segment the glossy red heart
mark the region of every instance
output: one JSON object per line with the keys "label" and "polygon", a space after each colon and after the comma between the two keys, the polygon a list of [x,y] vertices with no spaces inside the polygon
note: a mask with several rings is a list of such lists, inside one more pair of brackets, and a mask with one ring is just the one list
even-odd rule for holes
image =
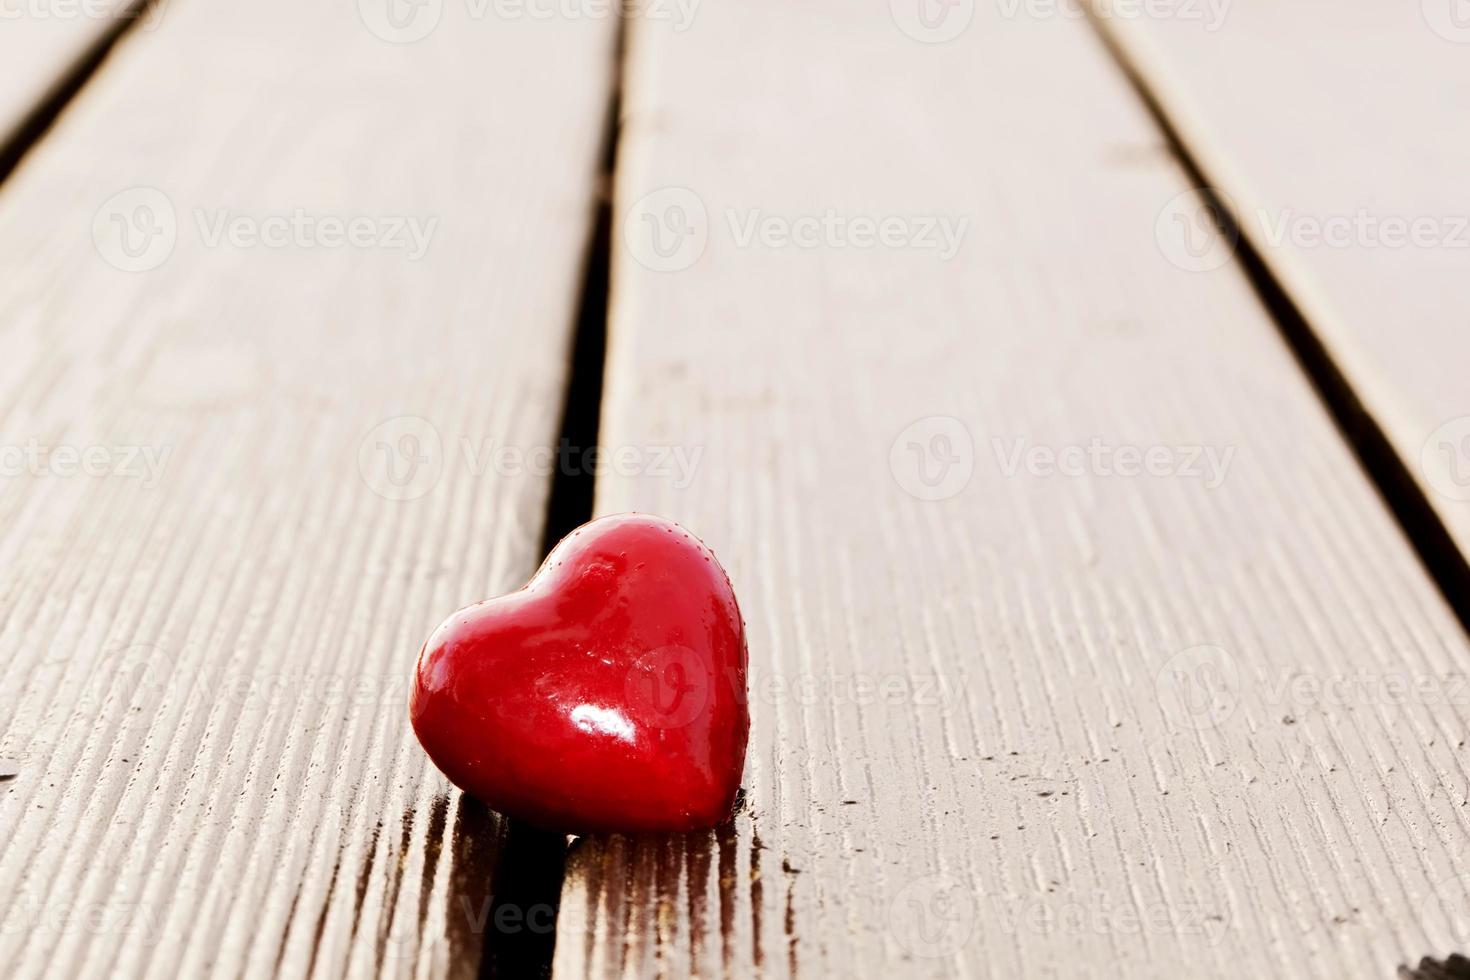
{"label": "glossy red heart", "polygon": [[573,532],[554,549],[530,583],[518,592],[481,602],[455,613],[434,632],[419,655],[410,703],[411,722],[425,751],[451,781],[495,809],[550,829],[574,832],[684,830],[713,826],[728,816],[740,783],[749,727],[746,693],[747,657],[743,623],[729,578],[705,545],[677,524],[648,515],[626,514],[596,520]]}

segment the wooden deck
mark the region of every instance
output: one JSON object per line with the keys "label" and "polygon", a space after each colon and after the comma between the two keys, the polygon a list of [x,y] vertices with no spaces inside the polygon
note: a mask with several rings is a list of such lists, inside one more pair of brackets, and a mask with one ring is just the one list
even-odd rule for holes
{"label": "wooden deck", "polygon": [[[775,2],[593,5],[183,0],[74,8],[28,1],[0,30],[0,269],[0,865],[0,974],[24,978],[85,976],[1375,978],[1470,947],[1470,389],[1469,204],[1470,23],[1453,5],[1191,0],[1130,4]],[[749,623],[752,734],[743,799],[730,823],[705,835],[562,839],[504,819],[450,787],[419,750],[405,719],[408,675],[422,637],[450,610],[524,582],[554,537],[594,514],[655,511],[698,532],[727,564]]]}

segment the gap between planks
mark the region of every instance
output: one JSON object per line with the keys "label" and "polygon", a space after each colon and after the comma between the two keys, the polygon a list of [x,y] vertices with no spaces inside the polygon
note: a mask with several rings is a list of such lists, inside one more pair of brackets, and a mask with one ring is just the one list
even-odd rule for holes
{"label": "gap between planks", "polygon": [[[486,864],[515,843],[518,831],[447,788],[408,736],[400,691],[421,638],[448,610],[521,583],[533,569],[551,482],[536,477],[483,479],[449,464],[424,496],[404,501],[362,467],[363,440],[384,417],[432,418],[452,451],[456,434],[532,448],[555,438],[583,250],[590,232],[611,31],[594,22],[510,26],[448,25],[417,47],[393,47],[370,36],[352,8],[189,0],[172,5],[160,32],[132,34],[30,151],[0,193],[0,252],[10,273],[0,297],[5,423],[43,434],[173,446],[167,477],[152,491],[125,482],[0,483],[0,644],[16,681],[0,691],[0,750],[23,770],[0,794],[0,881],[9,912],[112,897],[148,912],[156,929],[99,943],[47,929],[0,932],[6,964],[21,976],[100,972],[475,975],[487,934],[465,917],[490,884]],[[108,267],[85,240],[95,207],[126,184],[166,187],[179,205],[374,207],[445,216],[428,260],[408,270],[390,253],[318,254],[311,277],[263,252],[213,250],[183,233],[164,265],[141,274]],[[379,703],[326,711],[299,687],[271,703],[208,697],[214,683],[286,677],[293,670],[381,682]],[[140,687],[129,683],[127,651],[147,641],[162,651]]]}
{"label": "gap between planks", "polygon": [[1314,324],[1276,267],[1264,257],[1253,236],[1242,228],[1233,205],[1218,192],[1222,184],[1201,150],[1191,144],[1148,73],[1142,70],[1133,51],[1123,43],[1118,32],[1125,29],[1099,13],[1096,0],[1083,0],[1089,22],[1157,124],[1225,241],[1232,243],[1241,270],[1273,322],[1365,474],[1394,517],[1415,554],[1468,635],[1470,631],[1470,558],[1429,496],[1425,482],[1416,476],[1371,407],[1372,398],[1360,391],[1331,350],[1320,324]]}
{"label": "gap between planks", "polygon": [[[1465,638],[1279,339],[1248,281],[1191,276],[1167,263],[1151,233],[1158,203],[1186,189],[1151,120],[1085,25],[1011,22],[986,6],[964,39],[926,48],[906,43],[882,10],[757,2],[702,10],[699,29],[680,35],[638,24],[618,204],[632,216],[661,190],[709,213],[708,236],[681,270],[627,248],[615,263],[604,443],[701,446],[706,452],[694,484],[680,488],[651,474],[600,480],[597,510],[652,509],[684,522],[713,546],[742,590],[756,679],[940,673],[960,692],[952,709],[753,696],[750,804],[730,832],[669,841],[590,839],[571,855],[556,967],[567,975],[925,974],[1378,977],[1438,947],[1464,890],[1463,714],[1449,703],[1398,710],[1282,709],[1261,679],[1352,670],[1448,675],[1465,656]],[[982,436],[1026,434],[1042,445],[1069,445],[1102,431],[1113,443],[1239,445],[1242,455],[1224,486],[999,474],[979,450],[971,484],[943,500],[920,500],[886,455],[907,424],[949,419]],[[979,216],[956,264],[837,250],[802,255],[735,243],[719,222],[733,208],[802,215],[827,203],[865,214],[931,214],[936,206]],[[1170,716],[1170,663],[1203,650],[1226,653],[1243,678],[1230,718],[1195,731]],[[1221,931],[1015,929],[1014,910],[1092,908],[1098,894],[1113,907],[1191,909]],[[942,903],[970,910],[957,934],[911,926]]]}
{"label": "gap between planks", "polygon": [[[85,23],[76,28],[95,30],[95,35],[70,64],[59,65],[54,80],[40,82],[34,102],[27,108],[22,104],[8,131],[0,134],[0,186],[14,170],[32,146],[42,138],[68,104],[92,77],[118,42],[140,23],[146,22],[152,12],[170,0],[128,0],[114,17],[114,23],[95,25]],[[24,98],[29,89],[22,79],[10,79],[15,98]]]}

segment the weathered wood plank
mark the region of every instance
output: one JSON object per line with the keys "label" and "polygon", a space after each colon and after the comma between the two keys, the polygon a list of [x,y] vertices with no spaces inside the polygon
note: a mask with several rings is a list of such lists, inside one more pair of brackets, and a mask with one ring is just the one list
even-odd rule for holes
{"label": "weathered wood plank", "polygon": [[[690,31],[634,22],[616,205],[623,235],[615,260],[604,449],[675,446],[700,459],[688,484],[666,467],[601,477],[598,511],[656,510],[699,532],[729,566],[750,626],[753,729],[746,808],[725,832],[673,840],[584,839],[570,855],[556,955],[557,976],[735,976],[1382,977],[1466,938],[1465,639],[1238,273],[1199,277],[1171,263],[1155,241],[1155,216],[1187,181],[1096,36],[1077,18],[1006,18],[1002,5],[950,5],[953,21],[833,3],[754,2],[702,6]],[[952,256],[934,219],[968,222]]]}
{"label": "weathered wood plank", "polygon": [[[1247,238],[1288,290],[1374,416],[1465,554],[1470,555],[1470,392],[1463,367],[1470,362],[1470,318],[1465,299],[1470,267],[1470,212],[1463,186],[1470,159],[1465,121],[1470,115],[1470,16],[1463,0],[1395,4],[1234,0],[1215,30],[1181,15],[1182,3],[1160,4],[1161,17],[1102,19],[1170,116],[1211,183],[1225,193]],[[1196,233],[1208,224],[1192,220]]]}
{"label": "weathered wood plank", "polygon": [[0,192],[0,449],[7,475],[0,482],[0,753],[20,774],[0,787],[0,961],[7,976],[475,975],[498,831],[493,816],[462,803],[422,755],[406,723],[406,682],[421,639],[448,610],[522,582],[537,563],[550,473],[514,456],[555,442],[611,83],[615,25],[605,19],[479,20],[446,4],[438,28],[414,43],[389,43],[368,27],[375,5],[178,0],[158,30],[133,32]]}
{"label": "weathered wood plank", "polygon": [[142,26],[152,30],[160,23],[165,8],[162,4],[151,14],[144,14],[132,0],[18,0],[0,9],[0,150],[10,143],[28,116],[39,107],[99,42],[130,24],[133,18],[143,18]]}

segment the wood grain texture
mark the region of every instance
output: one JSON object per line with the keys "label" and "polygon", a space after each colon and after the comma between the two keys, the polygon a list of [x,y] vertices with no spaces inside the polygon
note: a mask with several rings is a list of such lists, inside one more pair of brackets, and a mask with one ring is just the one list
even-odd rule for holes
{"label": "wood grain texture", "polygon": [[368,29],[355,4],[178,0],[157,32],[133,32],[0,192],[0,466],[0,753],[20,774],[0,787],[0,971],[10,977],[475,975],[480,962],[491,870],[505,827],[451,790],[415,744],[406,719],[407,681],[422,637],[452,609],[523,582],[537,563],[550,473],[513,456],[555,443],[612,77],[614,25],[604,19],[500,22],[446,6],[439,27],[415,43],[390,44]]}
{"label": "wood grain texture", "polygon": [[[138,14],[131,0],[17,0],[0,9],[0,149],[10,142],[27,116],[40,105],[94,45]],[[157,16],[147,16],[141,26],[156,28],[166,7],[159,6]]]}
{"label": "wood grain texture", "polygon": [[[943,44],[944,21],[919,21],[909,5],[753,2],[704,6],[687,32],[634,21],[620,153],[604,447],[609,453],[672,445],[699,459],[691,481],[655,467],[600,478],[597,511],[656,510],[700,533],[729,567],[749,625],[753,724],[745,808],[721,831],[678,839],[586,838],[570,853],[556,953],[556,976],[1383,977],[1466,939],[1466,641],[1239,274],[1197,275],[1174,265],[1154,235],[1161,203],[1186,190],[1186,179],[1095,35],[1076,17],[1008,17],[998,5],[951,5],[968,23]],[[933,245],[937,218],[968,221],[955,254]]]}
{"label": "wood grain texture", "polygon": [[1160,5],[1166,16],[1101,20],[1175,122],[1210,183],[1227,194],[1243,232],[1290,292],[1465,553],[1470,555],[1470,396],[1463,367],[1470,359],[1470,309],[1464,298],[1470,272],[1470,209],[1463,184],[1470,157],[1464,122],[1470,114],[1470,9],[1460,0],[1384,5],[1361,0],[1343,3],[1234,0],[1216,22],[1178,16],[1184,3]]}

